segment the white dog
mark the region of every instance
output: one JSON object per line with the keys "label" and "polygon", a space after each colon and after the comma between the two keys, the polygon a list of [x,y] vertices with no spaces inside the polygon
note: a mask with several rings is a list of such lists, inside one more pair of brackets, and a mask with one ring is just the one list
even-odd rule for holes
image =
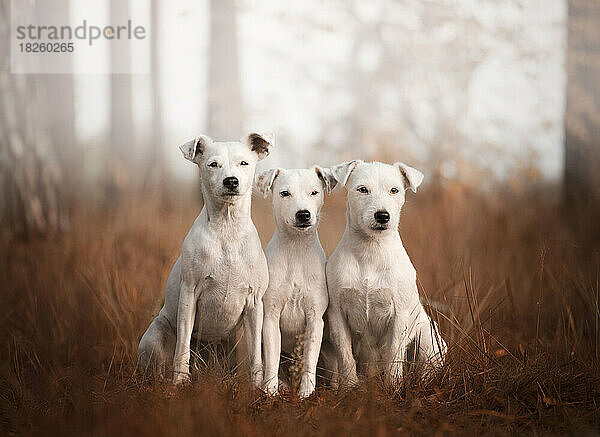
{"label": "white dog", "polygon": [[262,297],[268,284],[268,269],[259,237],[250,216],[252,186],[256,163],[268,155],[271,147],[270,140],[254,132],[238,142],[214,142],[206,136],[201,136],[180,146],[185,158],[199,165],[204,206],[184,241],[181,254],[168,277],[164,305],[141,339],[138,351],[140,365],[163,372],[172,361],[174,373],[173,383],[177,384],[189,380],[190,343],[192,334],[201,341],[215,341],[228,337],[243,320],[247,342],[252,382],[258,388],[262,380],[261,337],[263,314]]}
{"label": "white dog", "polygon": [[327,262],[326,271],[329,295],[329,305],[327,316],[331,340],[336,353],[340,386],[348,386],[357,383],[356,356],[361,357],[361,350],[373,346],[380,356],[384,365],[384,377],[386,382],[393,385],[401,381],[407,346],[415,343],[417,359],[425,364],[428,369],[441,365],[446,352],[446,344],[439,335],[435,323],[430,320],[420,302],[416,282],[416,272],[403,246],[398,230],[400,212],[405,200],[405,189],[411,189],[414,193],[423,180],[423,173],[402,163],[391,165],[375,162],[352,161],[331,168],[335,180],[347,188],[347,220],[345,232],[336,249]]}
{"label": "white dog", "polygon": [[266,196],[272,192],[273,208],[276,230],[266,250],[269,273],[269,285],[263,298],[264,306],[263,342],[265,358],[263,389],[270,394],[278,394],[278,374],[281,349],[289,353],[293,352],[298,334],[304,334],[303,366],[299,391],[299,398],[306,398],[313,393],[316,383],[316,370],[323,333],[323,316],[328,304],[328,298],[325,274],[325,254],[318,238],[317,231],[325,192],[330,190],[329,179],[325,173],[329,170],[315,167],[311,169],[288,170],[273,169],[263,172],[257,179],[257,188]]}

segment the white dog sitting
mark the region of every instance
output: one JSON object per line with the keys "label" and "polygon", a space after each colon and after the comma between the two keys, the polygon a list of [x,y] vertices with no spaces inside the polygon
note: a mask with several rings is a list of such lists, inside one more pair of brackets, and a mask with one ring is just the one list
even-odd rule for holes
{"label": "white dog sitting", "polygon": [[325,274],[325,255],[317,234],[321,208],[323,204],[324,192],[330,190],[329,179],[325,173],[329,170],[316,167],[310,169],[289,170],[273,169],[261,173],[257,180],[257,188],[266,196],[271,192],[276,230],[266,250],[269,273],[269,286],[263,298],[264,308],[263,340],[264,354],[264,373],[263,390],[270,394],[278,393],[278,374],[281,349],[289,353],[293,352],[298,335],[304,334],[303,365],[299,393],[299,398],[306,398],[313,393],[316,382],[316,370],[323,333],[323,316],[328,304],[328,298]]}
{"label": "white dog sitting", "polygon": [[398,230],[400,212],[405,200],[405,189],[411,189],[414,193],[423,180],[423,173],[402,163],[391,165],[375,162],[353,161],[330,168],[335,180],[347,188],[347,220],[345,232],[335,251],[328,260],[326,270],[329,295],[329,305],[327,316],[330,338],[336,353],[340,386],[348,386],[357,383],[356,358],[361,359],[361,349],[375,348],[384,364],[384,377],[386,382],[393,385],[401,381],[407,347],[415,343],[417,359],[425,364],[428,369],[441,365],[447,349],[444,340],[439,336],[435,322],[431,321],[420,302],[416,282],[416,272],[403,246]]}
{"label": "white dog sitting", "polygon": [[239,142],[214,142],[206,136],[201,136],[180,146],[185,158],[199,165],[204,206],[184,241],[181,254],[168,277],[164,305],[141,339],[138,351],[140,365],[145,369],[163,372],[173,363],[175,384],[189,380],[190,343],[192,335],[200,341],[215,341],[228,337],[243,321],[247,342],[252,382],[258,387],[262,381],[261,334],[263,315],[262,297],[268,284],[268,269],[259,237],[250,216],[252,187],[256,162],[269,154],[271,141],[254,132]]}

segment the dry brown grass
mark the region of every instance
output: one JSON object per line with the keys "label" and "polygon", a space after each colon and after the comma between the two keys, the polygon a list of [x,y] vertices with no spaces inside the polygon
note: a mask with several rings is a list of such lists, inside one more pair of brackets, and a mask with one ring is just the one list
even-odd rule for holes
{"label": "dry brown grass", "polygon": [[[167,383],[144,381],[135,371],[137,341],[162,302],[164,283],[182,240],[200,207],[174,199],[169,205],[144,197],[129,198],[119,207],[104,209],[80,204],[72,215],[72,229],[58,240],[25,242],[3,241],[0,248],[0,282],[1,286],[0,337],[3,358],[0,369],[0,430],[12,434],[119,434],[294,435],[385,434],[410,433],[438,434],[447,431],[484,434],[532,433],[561,434],[583,430],[590,434],[598,434],[600,400],[598,279],[600,262],[598,228],[589,213],[566,213],[561,207],[544,205],[535,195],[527,199],[505,196],[483,197],[464,190],[429,189],[409,198],[401,224],[402,237],[418,272],[422,294],[448,307],[443,314],[436,314],[451,350],[444,370],[427,385],[409,377],[397,392],[384,389],[377,378],[365,379],[359,390],[341,395],[323,387],[303,404],[292,398],[269,399],[250,391],[243,376],[224,376],[214,368],[197,372],[192,387],[175,390]],[[328,198],[320,233],[325,250],[330,254],[344,229],[344,200],[339,197]],[[256,200],[253,217],[265,244],[273,229],[269,204]]]}

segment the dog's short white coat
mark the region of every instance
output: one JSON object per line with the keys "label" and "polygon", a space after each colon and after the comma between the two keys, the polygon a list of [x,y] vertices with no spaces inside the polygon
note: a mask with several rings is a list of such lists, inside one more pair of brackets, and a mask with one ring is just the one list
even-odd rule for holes
{"label": "dog's short white coat", "polygon": [[[352,161],[332,167],[333,174],[337,182],[347,188],[346,229],[340,242],[327,262],[326,271],[329,295],[329,306],[327,314],[331,342],[336,353],[338,382],[342,386],[354,385],[357,381],[356,359],[361,360],[359,350],[365,348],[365,342],[369,342],[368,347],[376,347],[384,365],[384,376],[387,383],[395,384],[401,381],[407,346],[415,340],[418,344],[418,358],[430,368],[440,365],[446,352],[446,344],[439,335],[435,323],[429,318],[420,302],[416,282],[416,272],[402,243],[398,230],[399,217],[405,198],[405,189],[416,191],[423,178],[422,173],[402,163],[391,165],[375,162]],[[383,225],[374,218],[377,211],[388,211],[390,221]]]}
{"label": "dog's short white coat", "polygon": [[[257,188],[266,195],[272,193],[274,218],[276,230],[266,249],[266,254],[269,271],[269,285],[263,298],[264,308],[263,340],[264,360],[264,373],[263,390],[270,394],[278,394],[278,373],[281,349],[289,353],[293,352],[299,335],[303,335],[304,345],[302,372],[298,396],[304,399],[313,393],[316,383],[316,370],[323,333],[323,316],[328,304],[328,298],[325,271],[326,258],[317,233],[324,193],[329,191],[328,169],[314,167],[310,169],[271,169],[260,174],[257,179]],[[295,214],[299,211],[308,211],[310,215],[309,227],[300,228]]]}
{"label": "dog's short white coat", "polygon": [[[138,350],[140,366],[163,372],[173,363],[173,382],[177,384],[189,380],[190,343],[192,335],[203,341],[214,341],[229,337],[242,322],[247,341],[251,378],[254,385],[259,387],[262,380],[261,335],[263,312],[262,297],[268,283],[268,269],[259,237],[250,215],[252,187],[256,162],[268,155],[271,145],[270,139],[258,134],[251,134],[238,142],[214,142],[206,136],[200,136],[180,146],[185,157],[199,166],[204,206],[183,242],[181,254],[174,265],[167,281],[164,305],[141,339]],[[225,187],[224,179],[228,177],[236,177],[239,184],[234,191]]]}

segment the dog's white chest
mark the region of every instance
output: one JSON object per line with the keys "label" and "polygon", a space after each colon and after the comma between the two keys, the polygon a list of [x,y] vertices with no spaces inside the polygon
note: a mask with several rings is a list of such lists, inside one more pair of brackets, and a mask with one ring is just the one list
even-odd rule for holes
{"label": "dog's white chest", "polygon": [[291,352],[295,344],[297,335],[304,333],[308,320],[316,314],[321,316],[327,306],[328,299],[325,276],[324,260],[318,250],[313,253],[291,254],[278,246],[274,246],[267,250],[267,256],[270,272],[269,287],[263,299],[266,305],[266,311],[273,311],[279,313],[279,321],[282,338],[282,346],[284,350]]}
{"label": "dog's white chest", "polygon": [[256,272],[263,270],[264,266],[259,265],[261,260],[256,257],[248,257],[248,252],[244,250],[243,244],[229,244],[225,250],[215,245],[204,260],[204,265],[198,270],[203,270],[203,275],[198,280],[197,314],[194,331],[198,337],[208,341],[224,338],[234,329],[241,319],[247,300],[260,291],[260,281]]}
{"label": "dog's white chest", "polygon": [[404,251],[400,251],[397,256],[373,257],[362,259],[351,257],[353,261],[347,264],[350,268],[346,269],[346,276],[339,278],[340,284],[339,299],[341,307],[346,316],[351,329],[357,335],[372,335],[378,338],[385,334],[394,317],[403,312],[408,305],[415,281],[415,273],[411,263]]}
{"label": "dog's white chest", "polygon": [[282,332],[288,335],[295,336],[305,331],[307,311],[314,307],[316,298],[321,291],[319,289],[319,281],[316,280],[314,273],[302,268],[288,269],[287,281],[283,280],[279,288],[280,292],[279,298],[281,301],[279,305],[282,309],[280,319],[280,325]]}
{"label": "dog's white chest", "polygon": [[195,329],[196,335],[205,340],[218,340],[228,335],[235,327],[240,320],[247,297],[253,291],[250,286],[225,287],[212,280],[207,280],[207,283],[199,297],[197,303],[197,315],[201,316],[195,318]]}
{"label": "dog's white chest", "polygon": [[342,308],[346,314],[352,331],[358,334],[372,334],[377,335],[385,330],[395,313],[395,302],[393,289],[385,272],[378,272],[371,269],[365,269],[349,286],[341,289],[339,298]]}
{"label": "dog's white chest", "polygon": [[288,291],[280,318],[280,328],[284,337],[284,342],[287,343],[285,340],[289,337],[293,337],[304,332],[306,324],[306,317],[304,297],[305,290],[303,284],[299,284],[296,282],[292,282]]}

